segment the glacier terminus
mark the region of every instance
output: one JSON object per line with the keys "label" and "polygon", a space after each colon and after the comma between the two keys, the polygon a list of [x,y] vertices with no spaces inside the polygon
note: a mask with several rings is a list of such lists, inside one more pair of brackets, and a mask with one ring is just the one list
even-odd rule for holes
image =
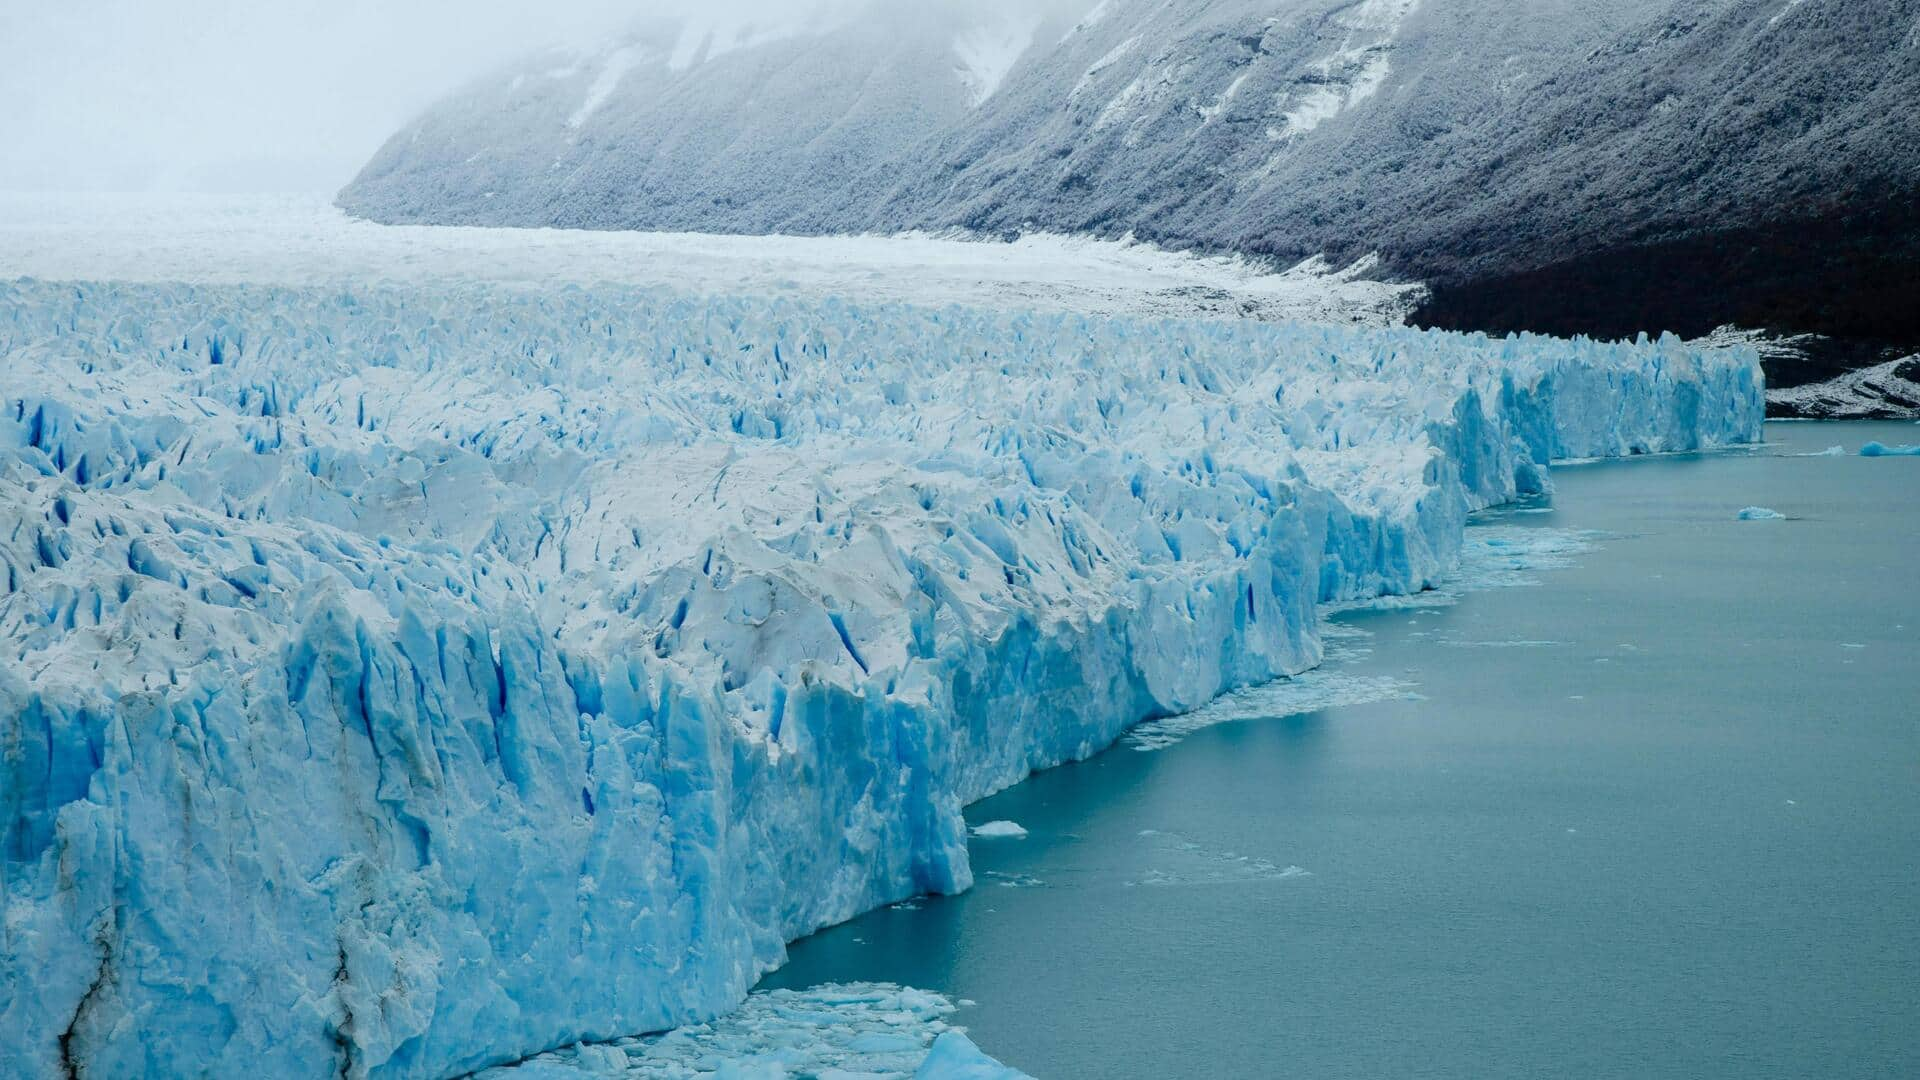
{"label": "glacier terminus", "polygon": [[1142,720],[1170,717],[1320,661],[1319,604],[1429,589],[1457,564],[1468,513],[1550,488],[1554,460],[1690,450],[1755,441],[1766,403],[1756,353],[1659,338],[1617,343],[1169,316],[606,281],[550,285],[440,277],[242,281],[99,274],[0,283],[0,770],[5,848],[0,1058],[9,1074],[436,1077],[716,1018],[736,1008],[794,938],[896,900],[971,886],[963,807],[1045,767],[1093,755]]}

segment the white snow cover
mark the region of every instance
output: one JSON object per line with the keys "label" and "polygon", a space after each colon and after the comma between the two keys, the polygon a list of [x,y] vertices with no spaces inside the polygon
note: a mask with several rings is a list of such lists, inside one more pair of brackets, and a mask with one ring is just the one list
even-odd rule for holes
{"label": "white snow cover", "polygon": [[1824,382],[1767,391],[1768,402],[1778,411],[1801,417],[1831,419],[1875,418],[1920,418],[1920,354],[1846,372]]}
{"label": "white snow cover", "polygon": [[1270,139],[1295,139],[1375,95],[1385,83],[1391,70],[1392,44],[1402,25],[1419,0],[1365,0],[1335,16],[1335,22],[1348,31],[1336,52],[1313,62],[1307,69],[1317,77],[1281,92],[1274,103],[1281,122],[1267,133]]}
{"label": "white snow cover", "polygon": [[[1887,419],[1920,418],[1920,353],[1845,372],[1823,381],[1787,387],[1769,387],[1766,400],[1773,415],[1809,419]],[[1770,369],[1777,360],[1785,371],[1804,364],[1822,340],[1817,334],[1773,335],[1764,331],[1728,325],[1720,327],[1692,342],[1702,347],[1753,346]]]}
{"label": "white snow cover", "polygon": [[953,49],[959,63],[958,71],[968,91],[970,105],[977,106],[991,96],[1033,43],[1041,18],[1039,12],[1009,10],[983,14],[982,20],[964,30],[954,42]]}
{"label": "white snow cover", "polygon": [[629,284],[547,285],[441,280],[238,284],[202,281],[0,284],[0,731],[6,913],[0,963],[0,1055],[23,1073],[438,1076],[713,1017],[733,1008],[793,938],[892,900],[970,885],[963,806],[1046,766],[1095,753],[1140,719],[1173,714],[1319,661],[1318,603],[1427,588],[1456,564],[1467,512],[1546,485],[1546,460],[1711,446],[1759,436],[1762,386],[1752,350],[1265,325],[783,297],[697,296]]}
{"label": "white snow cover", "polygon": [[1142,243],[1037,233],[1006,244],[921,235],[804,237],[529,229],[383,226],[351,219],[321,196],[203,197],[0,193],[0,275],[61,279],[300,284],[385,281],[485,280],[533,285],[615,283],[667,287],[687,292],[852,298],[1110,314],[1195,316],[1397,325],[1426,297],[1421,285],[1371,280],[1378,262],[1369,256],[1339,270],[1317,257],[1280,272],[1243,258],[1172,252]]}
{"label": "white snow cover", "polygon": [[646,53],[637,45],[626,45],[612,51],[602,60],[600,69],[581,104],[568,118],[567,127],[577,129],[610,97],[623,77],[646,59]]}

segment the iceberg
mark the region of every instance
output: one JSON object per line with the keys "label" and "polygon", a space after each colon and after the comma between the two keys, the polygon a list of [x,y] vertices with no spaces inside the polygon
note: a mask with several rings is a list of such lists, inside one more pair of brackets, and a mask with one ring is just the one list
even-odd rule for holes
{"label": "iceberg", "polygon": [[1764,399],[1756,355],[1659,339],[1620,343],[764,297],[700,296],[635,285],[87,283],[18,280],[0,285],[0,791],[4,804],[5,949],[0,951],[0,1055],[20,1074],[442,1077],[713,1018],[736,1008],[793,939],[882,904],[971,886],[963,807],[1040,769],[1100,751],[1130,727],[1320,663],[1319,606],[1432,588],[1459,562],[1469,513],[1549,488],[1551,460],[1699,449],[1757,439]]}
{"label": "iceberg", "polygon": [[914,1080],[1030,1080],[1026,1074],[1006,1066],[986,1055],[961,1031],[948,1031],[937,1037],[927,1058],[914,1075]]}
{"label": "iceberg", "polygon": [[1737,511],[1736,519],[1743,521],[1784,520],[1786,516],[1770,508],[1755,506],[1749,506]]}
{"label": "iceberg", "polygon": [[1859,452],[1862,457],[1911,456],[1920,456],[1920,445],[1897,445],[1889,446],[1876,441],[1871,441],[1864,444]]}
{"label": "iceberg", "polygon": [[972,834],[977,837],[987,839],[1004,838],[1025,838],[1029,830],[1015,822],[1008,820],[995,820],[973,827]]}

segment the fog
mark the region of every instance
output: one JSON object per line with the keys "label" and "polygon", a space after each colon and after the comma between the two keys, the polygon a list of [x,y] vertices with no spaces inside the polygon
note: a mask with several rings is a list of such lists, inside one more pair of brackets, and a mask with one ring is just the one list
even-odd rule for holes
{"label": "fog", "polygon": [[[438,96],[518,55],[546,44],[585,46],[643,15],[695,8],[697,0],[0,0],[0,190],[332,191],[345,183],[388,135]],[[722,0],[722,4],[746,11],[774,0]]]}

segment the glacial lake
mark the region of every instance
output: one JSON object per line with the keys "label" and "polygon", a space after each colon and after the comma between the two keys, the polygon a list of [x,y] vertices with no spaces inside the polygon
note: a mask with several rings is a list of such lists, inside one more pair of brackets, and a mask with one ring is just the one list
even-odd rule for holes
{"label": "glacial lake", "polygon": [[[1010,818],[1030,831],[1024,839],[974,839],[975,889],[887,908],[799,942],[765,988],[876,979],[939,991],[967,1002],[955,1018],[987,1052],[1038,1077],[1691,1077],[1920,1076],[1920,458],[1859,458],[1863,442],[1920,443],[1920,425],[1771,423],[1763,448],[1558,468],[1552,504],[1489,516],[1498,530],[1562,530],[1592,546],[1524,587],[1470,591],[1455,605],[1341,614],[1339,677],[1404,687],[1379,701],[1214,725],[1150,751],[1126,743],[1083,763],[1051,770],[968,810],[971,823]],[[1787,520],[1736,521],[1749,504],[1777,509]],[[1803,456],[1838,443],[1847,456]]]}

